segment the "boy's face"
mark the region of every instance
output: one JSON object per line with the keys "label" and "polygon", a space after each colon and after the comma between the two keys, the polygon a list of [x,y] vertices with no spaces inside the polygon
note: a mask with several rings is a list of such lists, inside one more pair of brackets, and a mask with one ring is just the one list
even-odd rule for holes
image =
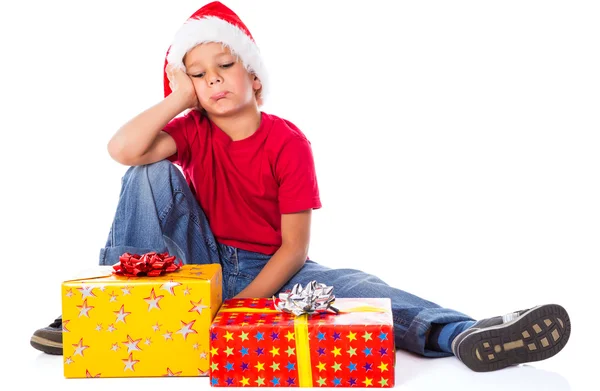
{"label": "boy's face", "polygon": [[260,81],[246,70],[242,62],[232,55],[230,50],[219,43],[206,43],[197,46],[188,52],[183,60],[188,74],[192,80],[200,104],[208,113],[218,115],[225,115],[237,112],[251,105],[257,105],[256,93],[261,87]]}

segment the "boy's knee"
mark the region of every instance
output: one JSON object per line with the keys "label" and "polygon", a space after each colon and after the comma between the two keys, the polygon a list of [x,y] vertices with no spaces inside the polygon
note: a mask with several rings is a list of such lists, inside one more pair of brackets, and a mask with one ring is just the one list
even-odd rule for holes
{"label": "boy's knee", "polygon": [[164,160],[149,164],[129,167],[122,179],[122,182],[134,180],[148,180],[151,185],[169,178],[171,170],[177,168],[168,160],[164,159]]}
{"label": "boy's knee", "polygon": [[155,179],[161,179],[164,177],[169,177],[171,169],[176,169],[174,165],[169,161],[165,159],[154,163],[141,166],[147,171],[147,175],[151,182]]}

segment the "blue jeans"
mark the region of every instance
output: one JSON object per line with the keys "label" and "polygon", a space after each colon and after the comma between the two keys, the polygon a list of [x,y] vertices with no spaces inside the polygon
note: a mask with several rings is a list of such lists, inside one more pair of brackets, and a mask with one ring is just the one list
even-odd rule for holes
{"label": "blue jeans", "polygon": [[[101,248],[99,263],[103,265],[111,265],[119,261],[119,257],[125,252],[140,254],[153,251],[162,252],[167,251],[187,264],[220,263],[223,271],[223,299],[231,298],[243,290],[258,274],[269,260],[270,255],[248,251],[219,243],[215,239],[205,216],[180,170],[166,159],[152,164],[130,167],[122,178],[122,184],[118,205],[105,248]],[[332,269],[308,259],[304,266],[282,287],[282,291],[290,289],[297,283],[304,285],[313,280],[332,286],[337,297],[352,297],[356,298],[381,297],[391,298],[396,347],[428,357],[446,357],[452,353],[430,350],[425,347],[426,337],[433,323],[441,325],[474,319],[454,310],[445,308],[389,285],[377,277],[355,269]]]}

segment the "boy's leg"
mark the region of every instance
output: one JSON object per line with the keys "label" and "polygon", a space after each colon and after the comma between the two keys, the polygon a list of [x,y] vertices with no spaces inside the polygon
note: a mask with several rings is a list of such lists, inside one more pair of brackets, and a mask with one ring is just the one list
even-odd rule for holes
{"label": "boy's leg", "polygon": [[453,323],[462,324],[463,330],[467,327],[474,324],[475,320],[464,314],[451,309],[443,308],[436,304],[396,288],[392,287],[377,277],[354,269],[332,269],[312,261],[307,261],[301,270],[282,287],[281,291],[290,289],[297,283],[304,285],[313,280],[334,287],[334,295],[339,298],[390,298],[392,303],[392,309],[396,347],[429,357],[443,357],[453,355],[449,350],[432,350],[426,343],[426,336],[431,329],[432,324],[444,325]]}
{"label": "boy's leg", "polygon": [[299,282],[304,288],[312,280],[334,287],[334,296],[341,298],[363,298],[386,297],[391,299],[396,347],[428,357],[442,357],[455,355],[470,368],[475,371],[487,371],[499,369],[515,364],[546,359],[554,355],[564,347],[570,335],[570,323],[568,315],[562,306],[555,305],[545,305],[499,317],[484,319],[476,322],[470,317],[457,311],[445,308],[401,290],[390,286],[379,278],[355,269],[331,269],[311,261],[307,261],[301,270],[285,284],[281,291],[290,289]]}
{"label": "boy's leg", "polygon": [[[118,262],[121,255],[126,252],[141,254],[154,251],[161,253],[168,252],[187,264],[220,263],[220,253],[228,250],[224,246],[217,244],[204,213],[198,204],[181,172],[167,159],[152,164],[130,167],[123,176],[118,205],[105,247],[100,250],[99,265],[112,265]],[[47,327],[36,330],[31,339],[31,345],[35,348],[50,354],[62,354],[62,320],[60,316]]]}
{"label": "boy's leg", "polygon": [[101,249],[99,263],[103,265],[112,265],[118,262],[121,255],[126,252],[141,254],[152,251],[161,252],[168,252],[187,264],[220,263],[218,246],[205,215],[191,191],[182,173],[167,159],[152,164],[130,167],[122,178],[122,186],[118,205],[105,247]]}

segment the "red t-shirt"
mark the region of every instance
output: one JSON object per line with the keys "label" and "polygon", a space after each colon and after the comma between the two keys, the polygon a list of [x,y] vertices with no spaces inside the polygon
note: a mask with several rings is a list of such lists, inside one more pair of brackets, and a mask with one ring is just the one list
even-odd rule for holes
{"label": "red t-shirt", "polygon": [[261,123],[255,133],[245,139],[234,141],[207,117],[195,109],[172,120],[164,129],[175,141],[178,151],[167,159],[181,167],[187,182],[206,216],[216,240],[221,243],[250,251],[273,255],[281,245],[281,215],[309,209],[319,209],[321,205],[311,145],[303,133],[292,123],[279,117],[261,112]]}

